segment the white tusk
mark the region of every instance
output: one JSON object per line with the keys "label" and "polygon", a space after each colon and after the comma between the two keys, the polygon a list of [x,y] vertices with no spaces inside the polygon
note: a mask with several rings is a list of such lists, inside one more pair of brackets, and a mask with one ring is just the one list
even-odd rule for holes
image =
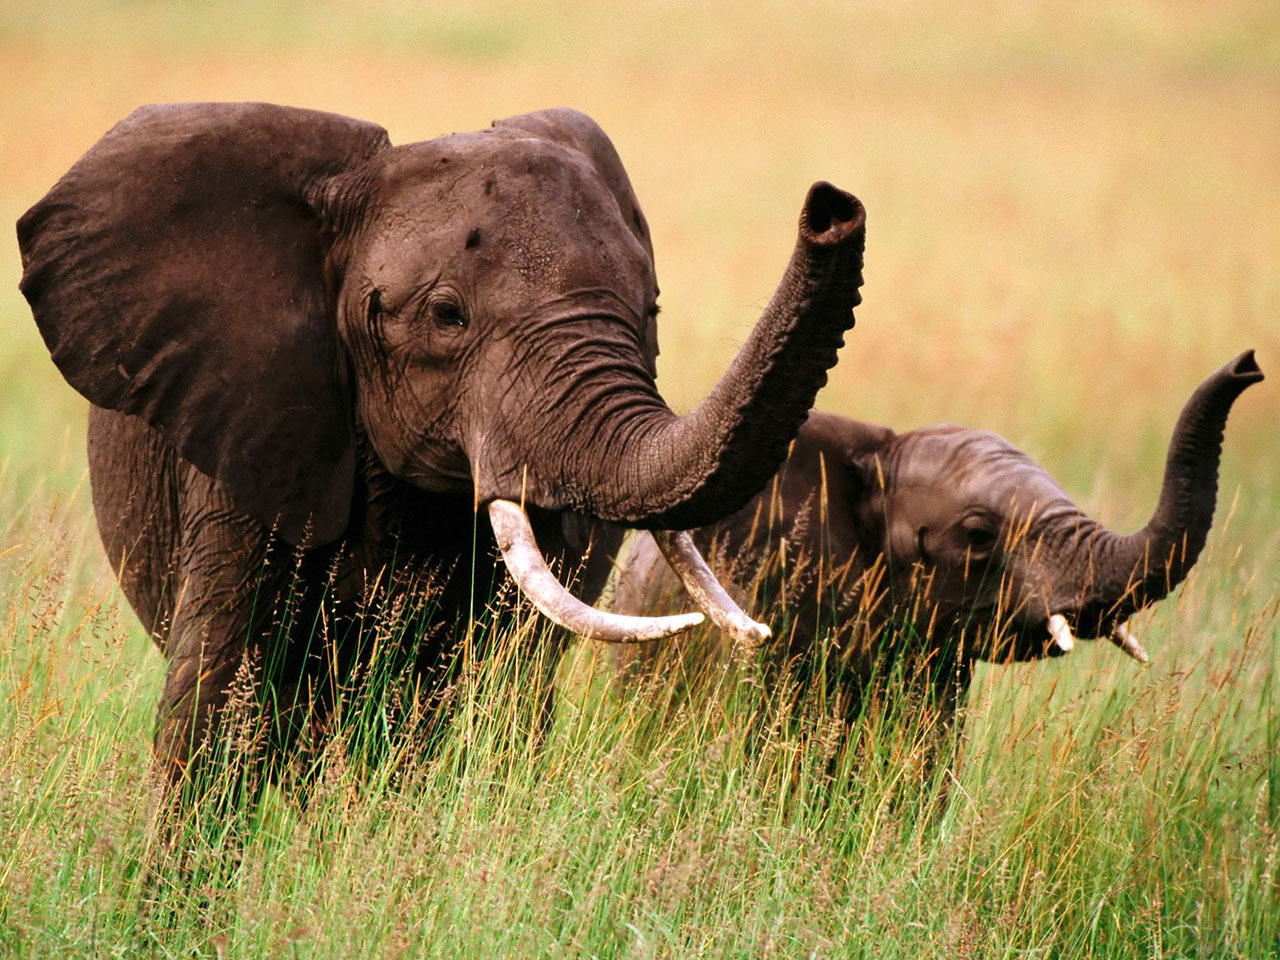
{"label": "white tusk", "polygon": [[1048,621],[1048,629],[1054,645],[1063,653],[1069,653],[1074,649],[1075,639],[1066,618],[1060,614],[1053,614]]}
{"label": "white tusk", "polygon": [[1131,657],[1141,663],[1145,664],[1149,663],[1150,657],[1142,646],[1137,637],[1131,630],[1127,622],[1116,625],[1112,630],[1111,639],[1118,647]]}
{"label": "white tusk", "polygon": [[508,571],[521,591],[543,615],[558,625],[587,638],[613,643],[637,643],[665,638],[697,626],[704,621],[703,614],[697,613],[658,617],[638,617],[615,614],[595,609],[572,596],[547,567],[524,510],[515,502],[494,499],[488,506],[489,519]]}
{"label": "white tusk", "polygon": [[750,651],[771,637],[771,629],[765,624],[753,620],[738,606],[725,590],[707,564],[686,531],[653,531],[652,535],[666,559],[697,606],[707,613],[715,625],[730,635],[739,644]]}

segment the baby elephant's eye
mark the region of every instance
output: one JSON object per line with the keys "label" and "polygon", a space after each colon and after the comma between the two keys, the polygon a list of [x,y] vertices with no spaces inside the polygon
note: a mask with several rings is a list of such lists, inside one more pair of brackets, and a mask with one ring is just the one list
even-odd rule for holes
{"label": "baby elephant's eye", "polygon": [[965,529],[965,537],[967,545],[974,550],[985,550],[994,545],[997,535],[995,531],[985,526],[973,526]]}
{"label": "baby elephant's eye", "polygon": [[437,326],[444,328],[462,328],[466,326],[467,322],[465,314],[460,304],[453,300],[443,298],[430,302],[428,312],[431,319]]}

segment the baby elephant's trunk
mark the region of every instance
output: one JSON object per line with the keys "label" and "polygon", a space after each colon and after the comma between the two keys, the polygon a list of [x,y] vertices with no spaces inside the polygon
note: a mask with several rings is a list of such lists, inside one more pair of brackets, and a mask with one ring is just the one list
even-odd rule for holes
{"label": "baby elephant's trunk", "polygon": [[1183,408],[1170,442],[1162,490],[1157,508],[1144,528],[1127,536],[1103,535],[1094,558],[1102,595],[1115,599],[1110,619],[1119,624],[1132,612],[1162,599],[1184,579],[1205,545],[1214,514],[1223,431],[1233,402],[1246,389],[1264,378],[1250,349],[1204,381]]}

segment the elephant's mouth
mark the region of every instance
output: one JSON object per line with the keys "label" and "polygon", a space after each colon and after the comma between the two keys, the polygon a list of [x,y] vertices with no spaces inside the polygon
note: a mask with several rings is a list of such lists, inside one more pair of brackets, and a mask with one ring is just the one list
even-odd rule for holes
{"label": "elephant's mouth", "polygon": [[1148,663],[1150,658],[1126,620],[1117,620],[1106,611],[1093,605],[1088,605],[1075,612],[1060,611],[1049,615],[1042,626],[1049,637],[1048,656],[1060,656],[1070,653],[1074,648],[1076,639],[1096,639],[1105,636],[1125,654],[1143,664]]}
{"label": "elephant's mouth", "polygon": [[[560,626],[587,638],[613,643],[638,643],[669,637],[703,623],[703,612],[656,617],[621,615],[593,608],[570,594],[546,565],[524,508],[511,500],[495,499],[488,503],[488,516],[509,574],[522,592],[544,616]],[[747,616],[718,582],[686,532],[657,531],[652,533],[664,556],[690,596],[714,623],[744,646],[753,647],[770,638],[771,629]]]}
{"label": "elephant's mouth", "polygon": [[1120,622],[1090,610],[1086,609],[1079,611],[1056,611],[1041,621],[1027,624],[1022,631],[1032,643],[1038,642],[1044,656],[1055,657],[1065,656],[1073,651],[1078,639],[1092,640],[1105,636],[1123,652],[1138,662],[1145,664],[1151,659],[1126,620]]}
{"label": "elephant's mouth", "polygon": [[1128,656],[1144,664],[1149,662],[1149,656],[1126,620],[1118,621],[1105,610],[1087,605],[1075,610],[1064,607],[1042,616],[1018,615],[1003,624],[997,624],[998,618],[994,609],[970,612],[973,622],[995,624],[981,646],[979,654],[984,659],[1023,662],[1049,657],[1062,657],[1072,652],[1078,640],[1090,640],[1106,637]]}

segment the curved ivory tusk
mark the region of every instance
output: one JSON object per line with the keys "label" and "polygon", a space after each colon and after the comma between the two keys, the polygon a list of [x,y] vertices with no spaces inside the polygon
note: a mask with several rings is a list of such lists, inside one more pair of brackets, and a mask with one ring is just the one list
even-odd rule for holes
{"label": "curved ivory tusk", "polygon": [[699,625],[705,618],[699,613],[660,617],[637,617],[614,614],[595,609],[572,596],[550,571],[543,558],[524,510],[512,501],[496,500],[488,504],[489,518],[508,571],[521,591],[543,615],[558,625],[590,639],[613,643],[635,643],[665,638]]}
{"label": "curved ivory tusk", "polygon": [[1063,653],[1069,653],[1074,649],[1075,639],[1066,618],[1060,614],[1053,614],[1048,621],[1048,628],[1054,645]]}
{"label": "curved ivory tusk", "polygon": [[686,531],[652,531],[653,536],[668,563],[680,579],[693,601],[710,616],[712,622],[746,648],[752,649],[771,637],[769,626],[751,619],[730,597],[708,566]]}
{"label": "curved ivory tusk", "polygon": [[1132,658],[1143,664],[1149,663],[1150,658],[1136,636],[1131,630],[1127,622],[1116,625],[1113,629],[1111,635],[1112,642]]}

